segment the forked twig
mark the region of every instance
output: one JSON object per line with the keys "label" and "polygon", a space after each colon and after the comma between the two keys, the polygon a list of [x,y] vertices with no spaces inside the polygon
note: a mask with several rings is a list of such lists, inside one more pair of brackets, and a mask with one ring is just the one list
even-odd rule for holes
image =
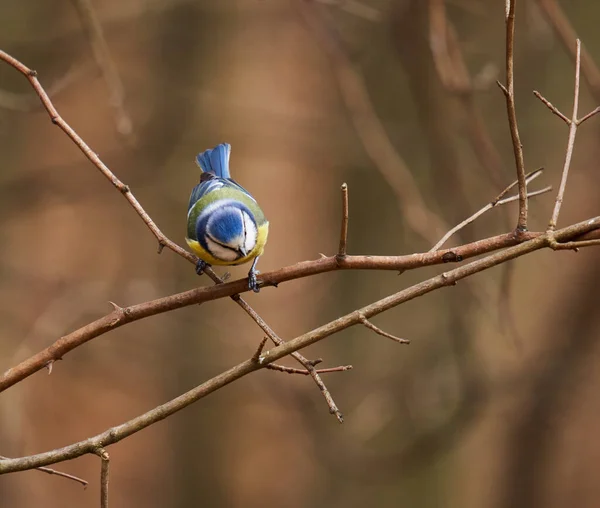
{"label": "forked twig", "polygon": [[[311,376],[325,399],[331,414],[335,415],[339,422],[343,424],[343,415],[337,406],[328,389],[320,377],[316,369],[314,368],[315,362],[309,360],[300,353],[296,351],[290,355],[302,365]],[[276,345],[281,345],[286,342],[278,336],[272,329],[240,295],[235,295],[231,298],[242,307],[265,333],[270,340]],[[210,276],[220,280],[218,276],[211,270],[212,276],[209,271]],[[259,364],[261,358],[259,352]]]}
{"label": "forked twig", "polygon": [[[568,118],[538,92],[534,91],[535,96],[542,101],[550,111],[559,117],[569,125],[569,133],[565,158],[561,178],[560,184],[552,214],[548,227],[549,233],[556,229],[561,208],[564,198],[574,147],[575,140],[578,128],[581,124],[600,112],[600,107],[596,108],[579,120],[578,113],[580,90],[581,48],[581,41],[577,38],[576,43],[575,70],[575,77],[573,107],[571,118]],[[551,236],[550,239],[550,245],[555,249],[574,249],[577,242],[566,243],[561,245]],[[586,246],[592,245],[596,245],[595,240],[590,241],[594,243],[587,243]]]}
{"label": "forked twig", "polygon": [[556,239],[554,232],[556,229],[561,208],[564,198],[575,142],[578,127],[583,123],[600,112],[600,107],[596,108],[579,120],[578,113],[580,90],[581,50],[581,42],[578,38],[576,41],[575,64],[575,77],[573,107],[572,114],[570,119],[563,114],[537,91],[534,92],[535,96],[542,101],[545,106],[553,113],[558,116],[569,125],[569,133],[565,158],[561,178],[560,184],[552,214],[547,230],[549,246],[555,250],[576,250],[581,247],[595,246],[600,244],[600,240],[595,239],[560,243]]}
{"label": "forked twig", "polygon": [[[446,243],[449,238],[462,229],[473,222],[482,215],[493,208],[515,201],[519,199],[519,195],[512,196],[507,198],[503,197],[516,185],[518,185],[518,180],[515,180],[512,184],[507,187],[493,200],[482,208],[466,219],[452,228],[431,248],[429,252],[434,252],[438,250]],[[543,169],[538,169],[526,175],[526,185],[542,174]],[[527,193],[528,198],[543,194],[553,189],[550,185],[539,190]]]}

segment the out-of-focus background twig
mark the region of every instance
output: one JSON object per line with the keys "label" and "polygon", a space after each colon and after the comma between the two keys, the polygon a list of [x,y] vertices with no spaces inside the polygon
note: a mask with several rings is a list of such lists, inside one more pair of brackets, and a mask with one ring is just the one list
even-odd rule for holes
{"label": "out-of-focus background twig", "polygon": [[[364,327],[356,327],[312,348],[309,357],[334,357],[356,369],[327,379],[346,415],[345,426],[334,425],[305,376],[290,376],[275,384],[266,370],[118,445],[118,461],[111,452],[111,502],[125,506],[265,506],[265,492],[276,506],[528,506],[596,506],[595,435],[600,413],[596,400],[598,316],[594,311],[600,280],[597,249],[576,254],[544,252],[516,263],[507,300],[522,341],[518,350],[498,332],[496,306],[501,279],[489,271],[487,306],[464,285],[410,303],[378,318],[377,326],[412,340],[399,354],[393,341],[373,341]],[[187,197],[198,176],[192,156],[220,141],[231,142],[233,173],[259,199],[271,221],[271,237],[261,268],[266,270],[338,251],[340,182],[347,181],[352,193],[347,252],[393,254],[426,251],[433,246],[403,217],[395,190],[367,146],[340,83],[340,73],[293,3],[276,0],[113,0],[91,3],[122,86],[136,142],[123,144],[108,97],[106,77],[96,70],[85,28],[70,1],[0,4],[0,47],[38,69],[62,114],[134,190],[170,239],[183,238]],[[108,299],[126,305],[191,288],[199,282],[188,264],[170,255],[155,256],[156,244],[137,217],[28,97],[27,84],[8,67],[0,67],[0,139],[3,167],[0,177],[0,274],[0,371],[107,311]],[[402,161],[428,209],[452,225],[468,217],[515,177],[504,100],[483,72],[504,67],[504,4],[475,1],[364,0],[307,2],[311,10],[334,29],[390,146]],[[184,391],[252,354],[262,336],[245,314],[224,299],[199,308],[187,308],[122,328],[80,349],[55,367],[50,383],[42,371],[0,397],[0,452],[12,457],[54,448],[124,421]],[[565,150],[566,128],[541,107],[530,91],[539,88],[564,112],[572,102],[572,53],[563,49],[564,19],[585,44],[582,66],[581,112],[595,107],[588,60],[600,54],[600,42],[595,25],[600,5],[542,1],[518,3],[515,54],[517,113],[527,164],[546,167],[544,183],[558,184]],[[291,337],[418,280],[423,274],[345,272],[297,281],[248,299],[282,337]],[[560,221],[568,224],[598,214],[598,122],[591,121],[580,131]],[[9,507],[86,505],[100,497],[98,481],[84,491],[71,482],[34,474],[0,476],[0,500]],[[505,215],[491,212],[458,233],[464,242],[506,231]],[[553,199],[540,197],[529,203],[530,229],[545,229]],[[98,459],[84,457],[59,469],[89,479],[98,477]],[[448,84],[447,62],[472,84],[464,90]],[[446,53],[433,44],[445,31]]]}

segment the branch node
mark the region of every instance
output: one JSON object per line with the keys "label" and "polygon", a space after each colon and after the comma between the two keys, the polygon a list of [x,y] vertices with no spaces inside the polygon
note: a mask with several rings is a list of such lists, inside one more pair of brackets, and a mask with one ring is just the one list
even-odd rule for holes
{"label": "branch node", "polygon": [[28,72],[28,76],[33,77],[37,77],[38,74],[36,70],[30,69]]}
{"label": "branch node", "polygon": [[163,252],[165,245],[165,244],[162,240],[158,240],[158,245],[157,254],[159,254],[159,255]]}
{"label": "branch node", "polygon": [[56,115],[52,115],[51,117],[51,121],[54,125],[58,125],[58,121],[59,117]]}
{"label": "branch node", "polygon": [[46,367],[48,371],[48,375],[50,375],[52,373],[53,369],[54,360],[50,360],[50,361],[46,363],[45,367]]}

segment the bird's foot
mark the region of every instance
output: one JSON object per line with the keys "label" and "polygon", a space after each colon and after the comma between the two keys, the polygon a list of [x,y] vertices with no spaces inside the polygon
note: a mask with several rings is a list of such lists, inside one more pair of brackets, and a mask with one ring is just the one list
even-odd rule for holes
{"label": "bird's foot", "polygon": [[198,275],[202,275],[203,274],[206,267],[210,266],[208,263],[200,259],[196,264],[196,272]]}
{"label": "bird's foot", "polygon": [[259,284],[257,280],[257,276],[260,272],[253,267],[249,272],[248,275],[248,288],[254,292],[257,293],[261,290],[260,289]]}

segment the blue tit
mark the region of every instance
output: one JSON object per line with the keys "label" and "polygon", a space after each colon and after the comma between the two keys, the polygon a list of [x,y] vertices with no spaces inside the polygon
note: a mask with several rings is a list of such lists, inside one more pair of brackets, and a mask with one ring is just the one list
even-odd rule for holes
{"label": "blue tit", "polygon": [[267,240],[269,224],[255,199],[230,177],[229,164],[231,145],[224,143],[197,155],[196,161],[201,170],[200,183],[194,187],[189,200],[186,241],[189,246],[200,259],[196,268],[197,273],[201,274],[207,265],[238,265],[253,260],[248,276],[248,287],[255,292],[259,291],[256,266],[258,259],[262,254]]}

